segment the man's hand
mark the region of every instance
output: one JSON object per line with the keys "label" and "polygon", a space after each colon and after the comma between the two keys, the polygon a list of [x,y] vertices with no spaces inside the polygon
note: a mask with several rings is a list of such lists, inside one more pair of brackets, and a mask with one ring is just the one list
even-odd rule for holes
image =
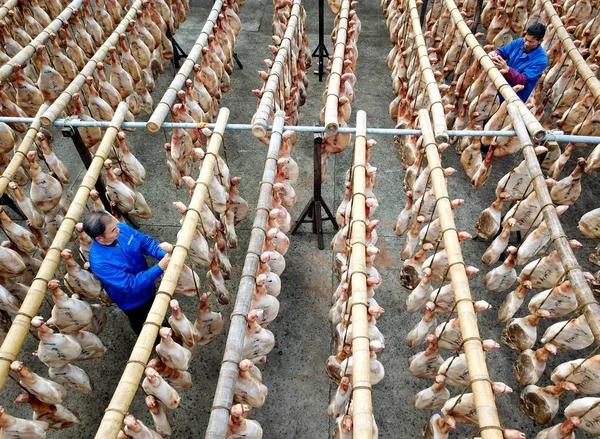
{"label": "man's hand", "polygon": [[509,68],[506,61],[501,57],[497,56],[492,58],[492,60],[494,64],[502,74],[505,74],[509,72]]}
{"label": "man's hand", "polygon": [[168,265],[171,259],[171,255],[172,254],[168,253],[158,262],[158,264],[163,271],[166,271]]}
{"label": "man's hand", "polygon": [[173,245],[167,242],[163,242],[159,244],[159,248],[160,248],[166,252],[168,253],[172,253],[173,251]]}

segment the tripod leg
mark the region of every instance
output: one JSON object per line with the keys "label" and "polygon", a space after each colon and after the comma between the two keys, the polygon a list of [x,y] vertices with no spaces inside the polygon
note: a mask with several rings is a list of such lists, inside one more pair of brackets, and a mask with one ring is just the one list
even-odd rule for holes
{"label": "tripod leg", "polygon": [[238,57],[237,53],[234,52],[233,56],[236,63],[240,69],[243,69],[243,66]]}
{"label": "tripod leg", "polygon": [[321,203],[318,199],[315,203],[315,211],[314,213],[315,217],[313,223],[315,227],[318,241],[318,248],[323,251],[324,247],[324,241],[322,224],[321,211]]}
{"label": "tripod leg", "polygon": [[322,206],[325,211],[327,214],[327,215],[326,219],[330,220],[332,223],[335,230],[337,230],[340,228],[339,227],[336,221],[335,217],[330,210],[327,204],[323,201],[322,202]]}
{"label": "tripod leg", "polygon": [[291,232],[292,235],[295,235],[298,229],[303,223],[305,218],[312,209],[314,204],[314,200],[312,197],[310,200],[303,210],[295,224],[294,227]]}

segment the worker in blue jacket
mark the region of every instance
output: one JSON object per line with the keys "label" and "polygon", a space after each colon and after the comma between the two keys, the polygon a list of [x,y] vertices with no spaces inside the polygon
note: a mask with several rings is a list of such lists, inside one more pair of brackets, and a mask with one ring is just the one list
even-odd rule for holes
{"label": "worker in blue jacket", "polygon": [[545,35],[546,27],[542,24],[536,23],[529,26],[524,37],[514,40],[507,45],[499,48],[489,54],[493,62],[511,86],[520,85],[525,87],[516,93],[523,102],[526,102],[542,74],[548,65],[548,58],[541,44]]}
{"label": "worker in blue jacket", "polygon": [[[126,224],[119,222],[106,211],[93,211],[86,218],[83,224],[84,230],[93,240],[89,255],[89,259],[91,270],[104,284],[104,288],[111,299],[127,316],[134,332],[139,335],[152,305],[155,293],[155,282],[167,268],[173,248],[171,244],[164,242],[160,244],[150,237],[132,228]],[[150,256],[160,261],[150,269],[143,255]]]}

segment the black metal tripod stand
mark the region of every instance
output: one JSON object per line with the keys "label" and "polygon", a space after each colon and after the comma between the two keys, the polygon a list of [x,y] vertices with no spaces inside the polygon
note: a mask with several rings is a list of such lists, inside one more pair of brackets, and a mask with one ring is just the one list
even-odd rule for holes
{"label": "black metal tripod stand", "polygon": [[325,46],[324,41],[324,0],[319,0],[319,42],[317,46],[312,54],[312,57],[319,56],[318,66],[318,70],[315,70],[314,74],[318,74],[320,83],[322,81],[324,70],[324,58],[329,56],[328,50]]}

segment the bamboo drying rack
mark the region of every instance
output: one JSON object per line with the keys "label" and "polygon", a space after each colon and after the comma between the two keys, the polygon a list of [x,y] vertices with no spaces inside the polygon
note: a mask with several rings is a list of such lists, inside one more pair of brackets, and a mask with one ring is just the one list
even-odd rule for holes
{"label": "bamboo drying rack", "polygon": [[262,180],[261,178],[259,197],[247,252],[238,289],[222,362],[206,434],[205,439],[225,439],[227,431],[229,416],[229,410],[233,402],[234,390],[238,375],[238,364],[243,359],[241,355],[247,324],[246,317],[249,312],[256,281],[256,273],[259,267],[260,255],[266,235],[266,229],[268,221],[272,195],[272,189],[277,169],[277,161],[282,138],[283,127],[285,118],[285,112],[279,110],[275,116],[274,124],[268,150]]}
{"label": "bamboo drying rack", "polygon": [[437,82],[433,73],[421,27],[419,15],[415,0],[408,0],[408,4],[410,12],[410,18],[415,35],[414,42],[422,75],[422,80],[425,83],[424,88],[428,95],[429,105],[435,136],[435,140],[439,143],[445,143],[449,142],[449,136],[442,101]]}
{"label": "bamboo drying rack", "polygon": [[338,21],[336,38],[334,46],[332,62],[331,63],[331,70],[329,74],[326,96],[324,124],[328,133],[335,134],[339,126],[338,117],[338,108],[339,94],[344,58],[346,50],[348,19],[350,4],[350,0],[342,0],[340,10],[338,14],[339,19]]}
{"label": "bamboo drying rack", "polygon": [[582,270],[569,244],[568,239],[562,227],[550,195],[535,152],[521,116],[517,109],[509,103],[508,111],[520,142],[528,169],[532,179],[534,189],[539,200],[544,219],[550,231],[550,235],[559,254],[566,273],[570,279],[573,290],[576,295],[579,306],[583,308],[586,319],[597,343],[600,343],[600,307],[583,275]]}
{"label": "bamboo drying rack", "polygon": [[225,107],[220,110],[216,123],[217,125],[211,137],[195,188],[182,225],[180,234],[175,245],[170,262],[164,274],[158,290],[141,332],[132,351],[124,371],[111,400],[105,412],[95,437],[97,439],[115,439],[121,429],[122,423],[138,388],[139,384],[147,363],[153,351],[154,343],[164,319],[174,292],[200,218],[199,213],[203,204],[208,197],[208,185],[213,173],[229,114],[229,110]]}
{"label": "bamboo drying rack", "polygon": [[13,65],[16,64],[20,66],[24,65],[35,53],[38,46],[45,44],[51,33],[57,33],[63,23],[69,20],[75,10],[79,10],[82,4],[82,0],[73,0],[47,27],[12,58],[0,68],[0,83],[6,80],[13,72]]}
{"label": "bamboo drying rack", "polygon": [[113,143],[123,121],[128,109],[126,102],[121,102],[118,106],[110,126],[107,130],[70,206],[31,286],[0,348],[0,390],[2,389],[10,370],[10,363],[16,359],[29,331],[31,321],[38,311],[45,296],[48,282],[55,277],[55,272],[60,264],[61,258],[60,254],[71,240],[74,227],[86,206],[89,195],[100,175]]}
{"label": "bamboo drying rack", "polygon": [[96,70],[98,62],[102,62],[105,58],[111,46],[116,46],[119,40],[119,36],[127,30],[130,22],[136,18],[137,11],[141,9],[142,5],[142,0],[135,0],[135,1],[123,19],[112,33],[63,92],[46,111],[41,117],[42,124],[46,126],[51,125],[56,118],[60,115],[72,99],[73,94],[79,92],[87,77],[92,75]]}
{"label": "bamboo drying rack", "polygon": [[575,45],[565,28],[563,23],[552,4],[551,0],[541,0],[545,11],[548,16],[555,31],[560,40],[564,50],[568,55],[574,64],[579,74],[584,80],[585,84],[594,97],[594,102],[593,106],[596,106],[600,97],[600,83],[595,75],[592,71]]}
{"label": "bamboo drying rack", "polygon": [[212,33],[223,5],[223,0],[216,0],[203,27],[201,32],[183,64],[164,94],[148,121],[146,125],[147,129],[151,132],[156,132],[159,130],[166,118],[170,113],[173,104],[177,98],[177,92],[182,89],[194,66],[202,55],[202,49],[207,46],[209,37]]}
{"label": "bamboo drying rack", "polygon": [[18,5],[18,0],[9,0],[3,4],[0,8],[0,20],[4,19],[4,18],[8,13],[11,10],[16,6]]}
{"label": "bamboo drying rack", "polygon": [[427,110],[421,109],[419,113],[419,121],[423,134],[423,141],[439,216],[443,239],[448,257],[449,273],[455,297],[456,306],[467,364],[477,411],[477,417],[481,435],[483,439],[502,439],[503,435],[492,389],[476,317],[457,232],[440,158]]}
{"label": "bamboo drying rack", "polygon": [[4,194],[10,182],[15,175],[18,169],[22,164],[27,154],[30,150],[36,138],[36,136],[41,126],[40,116],[45,112],[49,105],[45,103],[40,106],[37,114],[26,133],[24,138],[18,148],[14,153],[12,159],[3,173],[0,177],[0,197]]}
{"label": "bamboo drying rack", "polygon": [[473,52],[474,57],[479,60],[479,62],[495,85],[498,92],[502,94],[507,103],[514,103],[522,116],[528,131],[536,141],[546,140],[547,132],[531,112],[527,108],[511,87],[504,77],[495,66],[491,59],[483,49],[465,22],[454,0],[444,0],[446,6],[450,11],[452,19],[468,46]]}
{"label": "bamboo drying rack", "polygon": [[258,108],[252,118],[252,132],[255,137],[264,137],[267,133],[268,122],[275,105],[275,95],[278,90],[284,63],[289,60],[289,53],[292,49],[291,44],[292,39],[296,37],[296,32],[302,8],[301,4],[301,0],[294,0],[291,13],[285,33],[270,71],[263,94],[260,100]]}
{"label": "bamboo drying rack", "polygon": [[366,255],[366,198],[366,135],[367,117],[365,111],[359,110],[357,114],[357,128],[354,147],[354,162],[352,168],[352,193],[351,220],[349,225],[351,252],[349,271],[350,287],[352,292],[353,304],[351,309],[353,374],[352,373],[353,429],[353,438],[362,439],[371,439],[373,435],[373,418],[372,395],[370,368],[370,354],[369,337],[367,280]]}

